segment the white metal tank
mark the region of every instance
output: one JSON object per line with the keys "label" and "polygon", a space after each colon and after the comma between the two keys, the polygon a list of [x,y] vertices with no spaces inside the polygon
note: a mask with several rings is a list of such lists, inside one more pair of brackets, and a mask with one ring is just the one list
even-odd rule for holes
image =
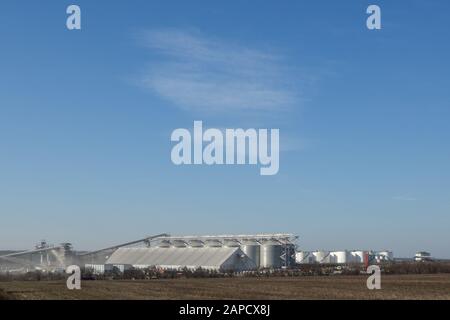
{"label": "white metal tank", "polygon": [[327,251],[320,250],[318,251],[313,252],[313,254],[315,258],[315,262],[320,263],[330,263],[330,253]]}
{"label": "white metal tank", "polygon": [[260,266],[260,249],[261,245],[256,241],[248,240],[250,241],[244,241],[240,247],[240,248],[256,265],[258,269]]}
{"label": "white metal tank", "polygon": [[331,263],[340,264],[346,264],[350,262],[351,258],[349,251],[345,250],[341,251],[335,251],[330,253],[330,257]]}
{"label": "white metal tank", "polygon": [[351,252],[352,258],[352,262],[355,263],[364,263],[364,256],[366,255],[367,251],[357,250],[355,250]]}
{"label": "white metal tank", "polygon": [[281,259],[283,249],[282,245],[277,241],[269,240],[264,242],[261,246],[260,261],[260,268],[272,268],[274,269],[281,268],[283,264],[282,257]]}
{"label": "white metal tank", "polygon": [[311,264],[315,262],[315,258],[312,252],[304,251],[298,251],[300,252],[296,252],[296,263],[301,264]]}

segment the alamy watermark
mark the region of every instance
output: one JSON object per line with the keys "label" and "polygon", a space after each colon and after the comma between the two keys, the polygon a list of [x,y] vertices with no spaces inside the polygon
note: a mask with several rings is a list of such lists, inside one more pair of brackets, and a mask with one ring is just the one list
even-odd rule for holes
{"label": "alamy watermark", "polygon": [[367,18],[366,25],[369,30],[380,30],[381,28],[381,8],[377,5],[370,5],[367,9],[366,11],[370,16]]}
{"label": "alamy watermark", "polygon": [[69,7],[68,5],[66,12],[69,16],[67,18],[66,22],[66,26],[68,30],[81,30],[81,8],[77,5],[70,5]]}
{"label": "alamy watermark", "polygon": [[171,160],[176,165],[200,165],[204,164],[209,165],[246,165],[260,165],[260,175],[276,175],[279,170],[279,129],[228,129],[222,130],[211,128],[203,131],[203,121],[194,121],[193,134],[187,129],[181,128],[174,130],[171,135],[171,141],[176,143],[173,148],[171,154]]}
{"label": "alamy watermark", "polygon": [[380,290],[381,288],[381,270],[379,266],[375,265],[372,265],[367,268],[367,273],[371,275],[368,278],[366,283],[369,290]]}
{"label": "alamy watermark", "polygon": [[[81,30],[81,10],[80,6],[72,4],[67,7],[66,12],[69,16],[67,18],[66,22],[66,26],[68,30]],[[380,6],[372,4],[367,7],[366,13],[370,15],[366,21],[366,25],[369,30],[381,30],[381,10]]]}
{"label": "alamy watermark", "polygon": [[71,275],[67,278],[66,284],[68,289],[71,290],[81,290],[81,270],[79,266],[75,265],[71,265],[66,268],[66,273]]}

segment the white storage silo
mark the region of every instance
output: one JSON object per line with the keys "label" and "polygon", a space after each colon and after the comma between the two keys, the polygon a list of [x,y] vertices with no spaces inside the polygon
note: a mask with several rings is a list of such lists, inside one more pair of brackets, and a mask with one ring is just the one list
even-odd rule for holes
{"label": "white storage silo", "polygon": [[320,263],[330,263],[330,253],[327,251],[320,250],[318,251],[313,252],[313,256],[315,257],[315,262]]}
{"label": "white storage silo", "polygon": [[350,262],[350,260],[351,260],[349,251],[345,250],[341,251],[335,251],[330,253],[330,261],[331,263],[342,264],[346,264]]}
{"label": "white storage silo", "polygon": [[256,265],[258,269],[260,266],[260,245],[257,241],[251,240],[246,240],[248,241],[243,241],[242,246],[241,244],[240,248]]}
{"label": "white storage silo", "polygon": [[367,251],[357,250],[355,250],[351,252],[352,258],[352,262],[355,263],[364,263],[364,256],[366,255]]}
{"label": "white storage silo", "polygon": [[300,252],[296,252],[296,263],[301,264],[311,264],[315,262],[315,258],[312,252],[304,251],[298,251]]}
{"label": "white storage silo", "polygon": [[265,241],[261,246],[260,259],[260,268],[281,268],[282,264],[282,257],[281,259],[283,249],[281,244],[277,241],[272,240]]}

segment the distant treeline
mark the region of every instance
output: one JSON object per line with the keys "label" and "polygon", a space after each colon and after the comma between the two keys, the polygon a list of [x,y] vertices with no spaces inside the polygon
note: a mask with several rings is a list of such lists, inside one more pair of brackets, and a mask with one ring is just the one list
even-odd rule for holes
{"label": "distant treeline", "polygon": [[[292,277],[311,276],[350,275],[357,275],[366,273],[364,267],[360,265],[329,265],[312,264],[308,265],[300,265],[290,269],[276,270],[265,270],[241,272],[237,273],[233,272],[221,272],[199,268],[195,270],[188,269],[178,270],[163,270],[155,267],[151,267],[146,269],[130,269],[123,272],[116,268],[101,274],[96,274],[90,269],[82,269],[82,280],[140,280],[163,279],[192,278],[216,278],[239,277]],[[450,273],[450,262],[397,262],[395,263],[386,263],[381,265],[382,273],[395,275],[408,274],[427,274]],[[6,273],[0,274],[0,281],[50,281],[65,280],[67,275],[63,273],[57,273],[37,271],[19,274]]]}
{"label": "distant treeline", "polygon": [[402,262],[400,263],[396,263],[390,264],[383,266],[382,270],[383,270],[385,274],[429,274],[446,273],[450,273],[450,262]]}

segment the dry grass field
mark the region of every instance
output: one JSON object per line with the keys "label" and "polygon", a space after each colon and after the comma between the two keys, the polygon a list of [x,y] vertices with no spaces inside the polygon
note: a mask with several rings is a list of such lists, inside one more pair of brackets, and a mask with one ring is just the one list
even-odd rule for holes
{"label": "dry grass field", "polygon": [[240,299],[404,299],[450,299],[450,274],[439,274],[435,275],[394,275],[382,277],[382,290],[371,291],[366,288],[366,277],[360,276],[287,277],[271,278],[188,279],[152,280],[140,281],[82,281],[82,291],[69,291],[66,287],[64,281],[34,281],[0,282],[0,298],[19,299],[54,299],[58,300],[67,299],[80,299],[84,300],[99,299]]}

